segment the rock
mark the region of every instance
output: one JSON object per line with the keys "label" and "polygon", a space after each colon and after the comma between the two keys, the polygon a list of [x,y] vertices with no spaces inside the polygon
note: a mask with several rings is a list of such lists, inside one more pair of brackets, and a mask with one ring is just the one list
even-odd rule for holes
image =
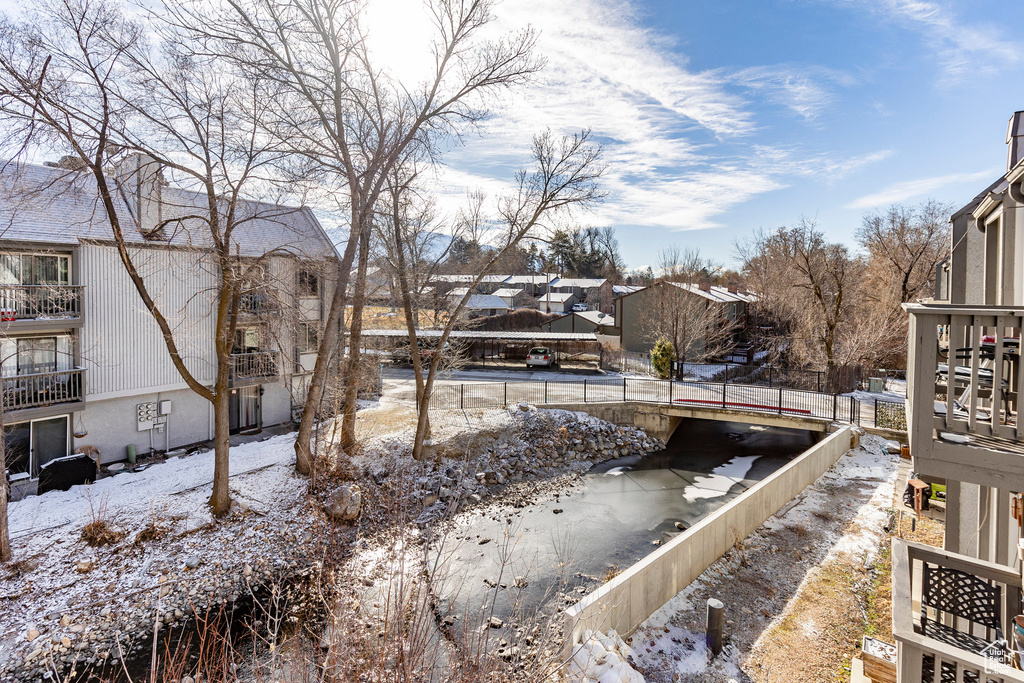
{"label": "rock", "polygon": [[490,538],[484,537],[479,540],[478,544],[480,545],[484,545],[490,542],[491,540]]}
{"label": "rock", "polygon": [[553,514],[559,514],[563,513],[563,509],[557,508],[552,510]]}
{"label": "rock", "polygon": [[63,615],[60,620],[60,624],[65,627],[71,624],[72,620],[71,615]]}
{"label": "rock", "polygon": [[491,628],[498,629],[503,627],[503,622],[501,619],[492,616],[489,620],[488,625]]}
{"label": "rock", "polygon": [[34,641],[40,634],[39,630],[34,628],[30,628],[26,633],[26,638],[28,642]]}
{"label": "rock", "polygon": [[195,569],[199,567],[202,563],[202,558],[197,555],[191,555],[186,557],[184,561],[185,567],[188,569]]}
{"label": "rock", "polygon": [[80,573],[87,573],[91,571],[94,567],[94,561],[87,559],[81,559],[76,562],[75,567],[76,571]]}
{"label": "rock", "polygon": [[422,500],[423,507],[429,507],[435,504],[439,500],[439,496],[437,494],[429,493],[424,496]]}
{"label": "rock", "polygon": [[251,566],[246,563],[243,567],[243,577],[248,578],[252,576],[253,570]]}
{"label": "rock", "polygon": [[63,647],[68,648],[71,644],[71,639],[66,636],[65,636],[60,639],[60,643]]}
{"label": "rock", "polygon": [[361,490],[358,485],[352,484],[344,484],[334,494],[330,505],[328,509],[328,513],[335,521],[352,521],[358,518],[361,507]]}

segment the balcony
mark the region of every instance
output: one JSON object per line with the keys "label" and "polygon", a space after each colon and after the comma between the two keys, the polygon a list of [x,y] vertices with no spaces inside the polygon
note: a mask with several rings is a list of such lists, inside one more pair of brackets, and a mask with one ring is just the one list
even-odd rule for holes
{"label": "balcony", "polygon": [[276,291],[268,288],[261,288],[245,292],[240,295],[238,303],[238,315],[257,316],[272,313],[278,310]]}
{"label": "balcony", "polygon": [[0,378],[3,406],[5,417],[9,417],[12,412],[58,405],[80,403],[84,397],[84,368],[69,370],[19,375]]}
{"label": "balcony", "polygon": [[1024,381],[1024,365],[1021,361],[1020,331],[1024,322],[1024,310],[996,307],[915,304],[904,306],[910,316],[908,367],[908,434],[916,468],[928,475],[1024,491],[1024,421],[1018,420],[1018,392]]}
{"label": "balcony", "polygon": [[25,321],[81,321],[81,295],[83,287],[76,285],[0,285],[0,320],[7,324]]}
{"label": "balcony", "polygon": [[278,351],[256,351],[254,352],[231,354],[231,376],[233,384],[246,383],[252,383],[272,380],[279,375]]}
{"label": "balcony", "polygon": [[892,591],[893,635],[897,645],[897,683],[963,682],[992,683],[1024,682],[1024,672],[1015,668],[1010,651],[998,642],[1003,639],[1013,641],[1012,620],[1021,611],[1021,576],[1010,568],[919,544],[893,539],[892,552],[893,562]]}

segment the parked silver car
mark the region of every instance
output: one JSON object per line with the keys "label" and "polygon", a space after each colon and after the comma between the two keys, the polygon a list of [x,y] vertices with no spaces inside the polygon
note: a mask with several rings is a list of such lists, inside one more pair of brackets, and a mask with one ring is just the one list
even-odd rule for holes
{"label": "parked silver car", "polygon": [[527,357],[526,362],[526,367],[555,367],[556,364],[555,355],[548,347],[532,347]]}

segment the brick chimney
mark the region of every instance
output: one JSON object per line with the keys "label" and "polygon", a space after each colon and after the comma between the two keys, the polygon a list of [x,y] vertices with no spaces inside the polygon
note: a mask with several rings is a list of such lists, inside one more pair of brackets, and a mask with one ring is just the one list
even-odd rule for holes
{"label": "brick chimney", "polygon": [[711,282],[707,280],[703,280],[698,283],[698,286],[701,291],[710,292],[711,286]]}
{"label": "brick chimney", "polygon": [[1011,117],[1009,121],[1006,139],[1008,146],[1008,150],[1007,169],[1008,171],[1018,164],[1024,156],[1024,111],[1017,111]]}
{"label": "brick chimney", "polygon": [[163,182],[161,165],[151,157],[138,153],[130,155],[117,166],[116,173],[117,181],[125,195],[132,212],[138,224],[139,230],[146,239],[159,240],[166,239],[162,226],[162,188]]}
{"label": "brick chimney", "polygon": [[738,291],[738,287],[737,283],[731,282],[727,284],[727,289],[729,293],[737,293]]}

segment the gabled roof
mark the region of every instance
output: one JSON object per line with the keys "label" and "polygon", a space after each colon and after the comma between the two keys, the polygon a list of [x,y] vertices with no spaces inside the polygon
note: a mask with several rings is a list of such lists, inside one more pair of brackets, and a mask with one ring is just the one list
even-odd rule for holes
{"label": "gabled roof", "polygon": [[464,296],[469,291],[469,287],[455,287],[450,290],[446,295],[447,297],[456,298],[460,298]]}
{"label": "gabled roof", "polygon": [[[104,208],[99,199],[95,178],[89,173],[54,167],[0,161],[0,237],[5,240],[73,245],[90,240],[110,241],[114,239]],[[273,249],[279,249],[313,258],[335,254],[334,246],[308,207],[293,207],[243,200],[235,208],[240,217],[233,233],[234,251],[243,256],[259,256]],[[165,185],[161,189],[161,208],[163,220],[182,218],[181,223],[171,223],[164,229],[165,239],[147,239],[140,231],[130,205],[120,188],[115,201],[115,211],[128,243],[200,248],[212,247],[208,226],[200,220],[186,218],[206,212],[206,195]]]}
{"label": "gabled roof", "polygon": [[436,274],[432,279],[439,282],[458,283],[472,283],[477,276],[469,274]]}
{"label": "gabled roof", "polygon": [[470,296],[464,308],[467,309],[478,310],[495,309],[506,310],[510,308],[507,303],[498,296],[485,294],[475,294]]}
{"label": "gabled roof", "polygon": [[482,277],[481,283],[504,283],[511,275],[486,275]]}
{"label": "gabled roof", "polygon": [[620,296],[634,293],[645,288],[644,286],[618,285],[613,285],[612,288],[614,296]]}
{"label": "gabled roof", "polygon": [[505,284],[510,285],[531,284],[529,285],[547,284],[549,279],[553,281],[558,279],[558,275],[553,273],[547,274],[538,274],[516,275],[509,276],[505,281]]}
{"label": "gabled roof", "polygon": [[757,296],[751,292],[730,292],[727,287],[717,286],[711,286],[708,291],[702,290],[698,284],[692,283],[684,283],[668,282],[668,284],[675,286],[714,302],[723,303],[728,303],[741,302],[748,303],[757,301]]}
{"label": "gabled roof", "polygon": [[604,326],[614,326],[615,323],[613,315],[603,313],[599,311],[584,311],[582,312],[574,312],[570,315],[575,315],[597,325]]}
{"label": "gabled roof", "polygon": [[570,292],[566,293],[556,293],[548,292],[537,299],[542,302],[559,302],[563,303],[576,295]]}
{"label": "gabled roof", "polygon": [[558,278],[550,283],[552,287],[572,287],[589,288],[602,286],[607,280],[604,278]]}
{"label": "gabled roof", "polygon": [[525,291],[522,289],[505,288],[501,288],[494,291],[493,295],[501,297],[508,297],[512,298],[518,296]]}

